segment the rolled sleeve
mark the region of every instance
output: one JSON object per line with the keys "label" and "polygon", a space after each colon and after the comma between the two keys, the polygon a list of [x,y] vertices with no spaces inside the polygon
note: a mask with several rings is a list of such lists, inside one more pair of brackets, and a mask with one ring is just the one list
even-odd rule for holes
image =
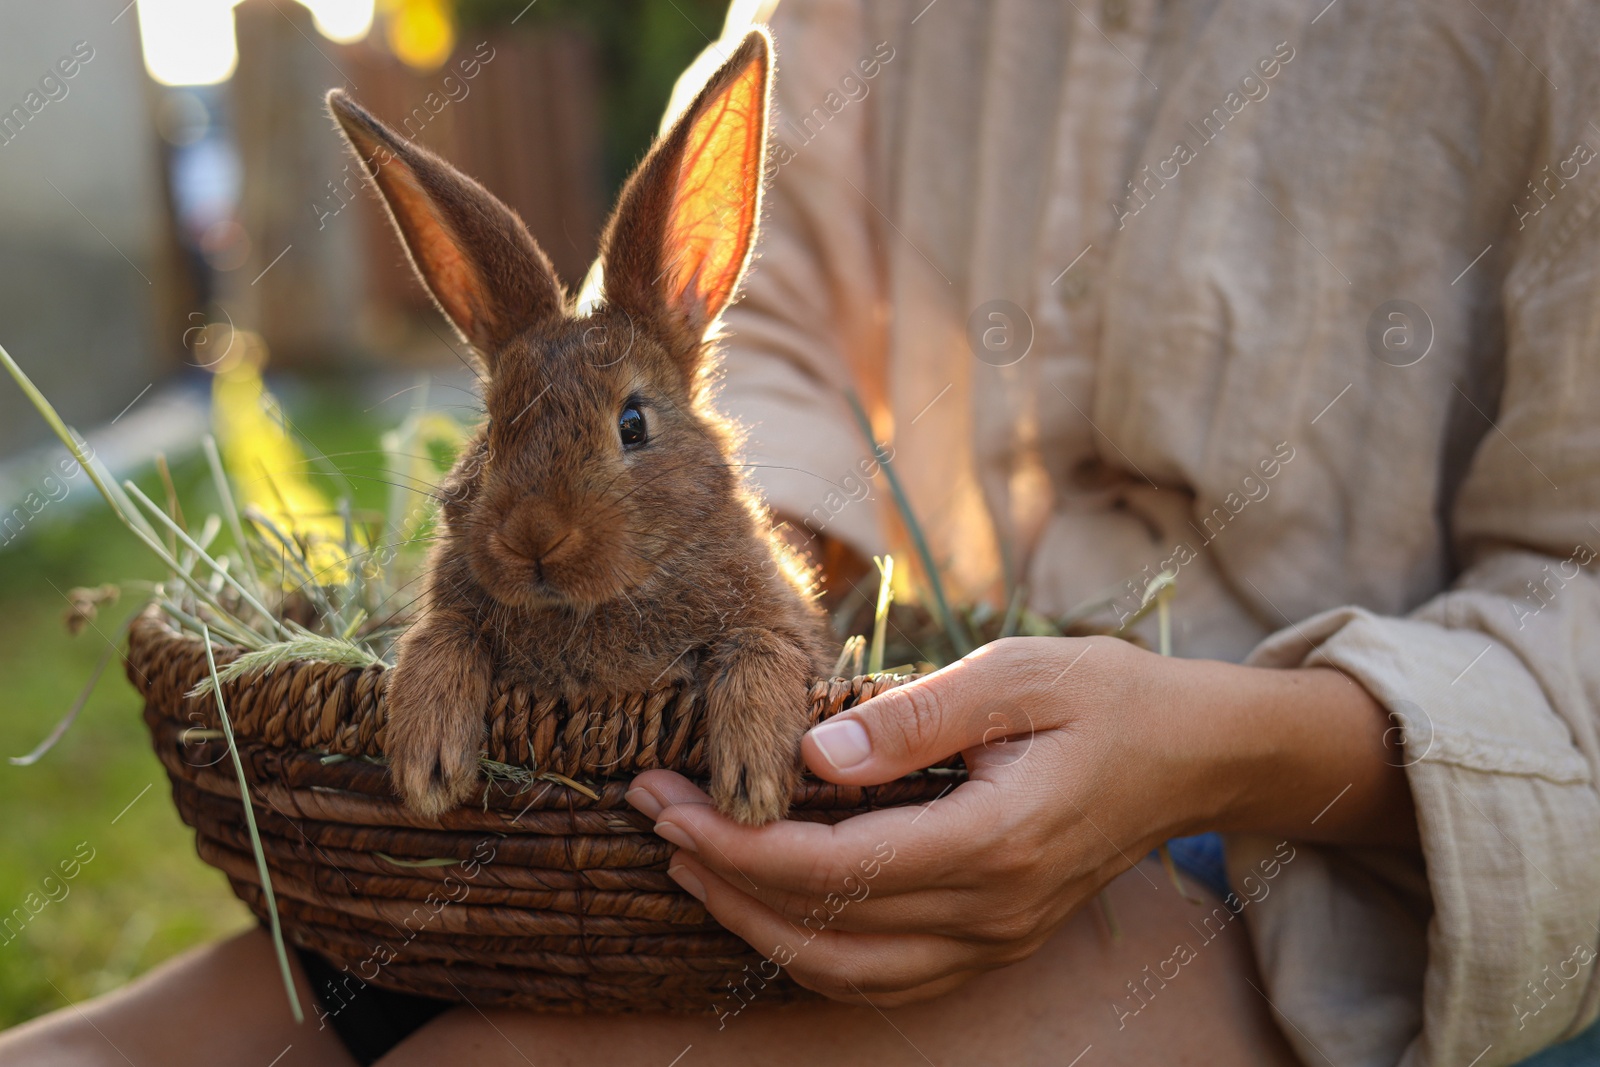
{"label": "rolled sleeve", "polygon": [[[1425,887],[1409,876],[1403,858],[1373,850],[1307,849],[1309,862],[1288,866],[1279,892],[1248,916],[1275,1004],[1301,1028],[1302,1058],[1316,1063],[1319,1047],[1337,1063],[1391,1064],[1414,1039],[1411,1063],[1465,1063],[1489,1049],[1481,1063],[1513,1063],[1584,1028],[1596,1015],[1592,966],[1581,966],[1579,947],[1594,948],[1600,893],[1600,810],[1592,768],[1544,686],[1513,645],[1495,637],[1497,619],[1514,619],[1507,597],[1472,590],[1440,597],[1410,619],[1385,618],[1351,607],[1318,615],[1264,643],[1251,659],[1260,666],[1335,666],[1361,683],[1391,714],[1403,731],[1406,773],[1414,797],[1426,869]],[[1535,561],[1497,561],[1502,581]],[[1247,841],[1233,860],[1245,869],[1261,845]]]}

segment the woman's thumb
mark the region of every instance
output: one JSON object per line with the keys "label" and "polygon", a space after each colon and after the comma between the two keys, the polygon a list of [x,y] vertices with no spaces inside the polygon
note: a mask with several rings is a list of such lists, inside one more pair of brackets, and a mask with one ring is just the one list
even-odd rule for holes
{"label": "woman's thumb", "polygon": [[1030,732],[1030,721],[1009,722],[1011,701],[995,701],[997,676],[989,654],[957,662],[927,677],[892,689],[815,727],[806,734],[801,748],[807,765],[818,776],[840,784],[866,785],[881,784],[975,748],[1000,744]]}

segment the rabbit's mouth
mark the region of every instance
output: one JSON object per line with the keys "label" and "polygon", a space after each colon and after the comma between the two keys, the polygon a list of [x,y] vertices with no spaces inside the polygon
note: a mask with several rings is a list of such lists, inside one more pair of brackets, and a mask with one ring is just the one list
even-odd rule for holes
{"label": "rabbit's mouth", "polygon": [[633,553],[617,552],[612,538],[595,538],[591,532],[575,526],[534,550],[497,530],[470,556],[475,578],[492,599],[508,606],[526,609],[589,608],[620,599],[648,579],[653,569],[641,566],[645,562]]}

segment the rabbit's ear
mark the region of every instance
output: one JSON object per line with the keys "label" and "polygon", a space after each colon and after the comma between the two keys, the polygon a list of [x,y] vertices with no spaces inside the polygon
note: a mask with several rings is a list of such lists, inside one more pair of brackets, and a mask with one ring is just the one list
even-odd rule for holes
{"label": "rabbit's ear", "polygon": [[663,326],[673,338],[694,351],[736,292],[750,258],[759,214],[767,131],[772,47],[765,31],[757,28],[747,35],[628,181],[602,242],[604,294],[608,302]]}
{"label": "rabbit's ear", "polygon": [[516,214],[483,187],[434,154],[402,138],[337,89],[327,95],[328,108],[377,187],[416,270],[449,320],[491,364],[498,349],[524,329],[561,313],[565,299],[551,265]]}

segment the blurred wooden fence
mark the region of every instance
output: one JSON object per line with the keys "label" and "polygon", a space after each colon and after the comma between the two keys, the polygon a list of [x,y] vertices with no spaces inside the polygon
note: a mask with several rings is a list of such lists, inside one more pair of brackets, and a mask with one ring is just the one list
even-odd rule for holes
{"label": "blurred wooden fence", "polygon": [[381,119],[470,174],[519,212],[570,288],[577,286],[593,257],[601,216],[601,136],[595,47],[580,33],[566,30],[504,31],[462,37],[452,58],[436,72],[414,72],[374,44],[334,45],[317,35],[301,5],[248,0],[236,9],[240,55],[232,89],[243,173],[240,220],[252,243],[246,263],[230,273],[220,298],[238,325],[262,333],[277,367],[359,363],[378,355],[386,362],[455,361],[432,332],[449,337],[434,315],[365,181],[326,117],[321,98],[329,88],[342,85]]}

